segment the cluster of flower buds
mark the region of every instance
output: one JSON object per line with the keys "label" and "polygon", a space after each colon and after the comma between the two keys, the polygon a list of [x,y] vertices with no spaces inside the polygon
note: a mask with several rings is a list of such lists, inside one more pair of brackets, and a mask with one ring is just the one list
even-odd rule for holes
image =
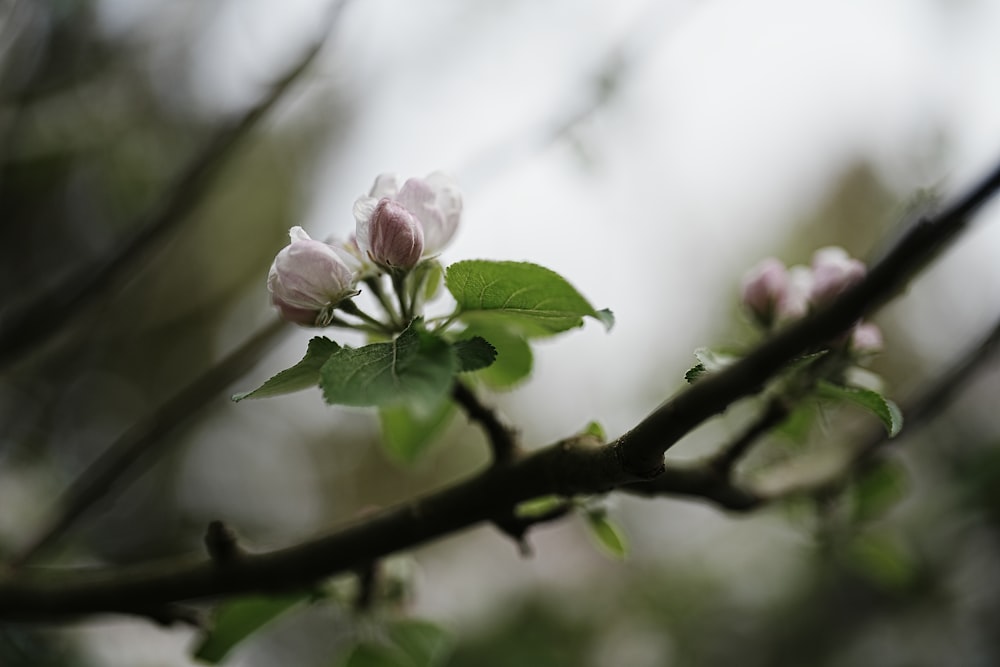
{"label": "cluster of flower buds", "polygon": [[[768,330],[804,316],[812,309],[828,304],[849,287],[859,282],[866,275],[866,267],[862,262],[849,256],[844,249],[837,247],[826,247],[815,252],[810,267],[798,266],[787,268],[781,261],[774,258],[765,259],[746,273],[742,283],[742,303],[757,324]],[[862,322],[852,330],[850,343],[853,350],[860,353],[873,353],[882,349],[883,341],[881,332],[875,324]]]}
{"label": "cluster of flower buds", "polygon": [[362,257],[389,271],[409,270],[419,262],[421,258],[437,254],[454,236],[461,218],[462,200],[459,190],[450,178],[438,171],[424,178],[410,178],[400,187],[394,174],[382,174],[376,179],[368,195],[358,198],[354,205],[354,214],[357,223],[356,238]]}
{"label": "cluster of flower buds", "polygon": [[462,199],[458,188],[448,176],[438,172],[423,178],[410,178],[400,187],[394,174],[380,174],[367,196],[360,196],[354,204],[356,235],[346,243],[326,243],[312,239],[300,226],[290,229],[290,243],[278,253],[271,267],[267,282],[272,302],[283,319],[306,326],[325,326],[329,324],[338,305],[358,294],[355,288],[358,281],[386,271],[398,276],[410,270],[423,258],[437,254],[454,236],[461,218]]}

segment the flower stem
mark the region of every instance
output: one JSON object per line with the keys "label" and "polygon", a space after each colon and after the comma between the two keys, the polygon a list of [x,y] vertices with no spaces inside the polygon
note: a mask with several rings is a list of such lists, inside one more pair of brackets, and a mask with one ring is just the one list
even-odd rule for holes
{"label": "flower stem", "polygon": [[394,326],[402,326],[402,322],[400,316],[391,300],[387,296],[383,288],[380,276],[366,278],[364,282],[369,288],[387,315]]}
{"label": "flower stem", "polygon": [[341,303],[338,307],[341,310],[360,319],[364,324],[361,325],[348,323],[346,321],[340,320],[346,326],[362,330],[380,333],[392,333],[395,328],[371,316],[363,311],[351,300],[348,300]]}

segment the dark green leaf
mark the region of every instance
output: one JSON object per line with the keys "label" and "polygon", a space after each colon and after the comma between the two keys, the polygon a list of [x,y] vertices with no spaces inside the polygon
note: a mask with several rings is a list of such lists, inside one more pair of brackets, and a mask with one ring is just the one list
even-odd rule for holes
{"label": "dark green leaf", "polygon": [[481,336],[474,337],[457,341],[454,345],[459,360],[459,370],[463,372],[480,370],[488,367],[493,364],[497,357],[497,351],[494,346]]}
{"label": "dark green leaf", "polygon": [[330,357],[320,370],[320,385],[327,403],[359,406],[384,406],[410,403],[416,410],[431,411],[449,391],[458,368],[457,354],[450,344],[438,337],[410,326],[392,342],[371,344],[360,348],[341,348]]}
{"label": "dark green leaf", "polygon": [[897,462],[885,460],[866,470],[855,479],[852,485],[853,514],[857,521],[869,521],[879,518],[905,497],[908,488],[906,472]]}
{"label": "dark green leaf", "polygon": [[308,598],[305,594],[276,596],[258,596],[239,598],[222,603],[215,610],[212,629],[204,635],[193,656],[197,660],[210,664],[216,664],[225,658],[231,649],[240,642],[280,615]]}
{"label": "dark green leaf", "polygon": [[692,383],[707,374],[717,372],[738,361],[739,357],[735,355],[707,348],[699,348],[694,351],[694,355],[699,362],[697,365],[688,370],[685,374],[685,379],[688,383]]}
{"label": "dark green leaf", "polygon": [[848,401],[869,411],[881,420],[887,431],[890,438],[898,434],[903,424],[903,418],[901,412],[896,404],[875,391],[854,387],[841,386],[822,380],[818,385],[818,391],[821,396],[831,399]]}
{"label": "dark green leaf", "polygon": [[689,383],[693,383],[708,372],[703,364],[699,363],[688,370],[685,374],[685,380]]}
{"label": "dark green leaf", "polygon": [[609,326],[613,320],[609,311],[598,311],[563,278],[553,271],[531,263],[469,260],[451,265],[446,271],[445,284],[455,298],[462,313],[462,319],[469,323],[501,323],[529,336],[543,336],[557,333],[581,326],[584,317],[589,316]]}
{"label": "dark green leaf", "polygon": [[232,401],[239,401],[248,398],[261,398],[293,392],[315,386],[319,383],[321,368],[328,358],[342,348],[337,343],[326,338],[320,337],[315,337],[309,341],[305,357],[299,363],[273,376],[257,389],[247,392],[239,393],[232,396]]}
{"label": "dark green leaf", "polygon": [[530,375],[533,363],[533,358],[530,346],[523,336],[500,327],[470,326],[462,336],[481,336],[490,342],[497,351],[496,361],[488,367],[477,372],[476,377],[495,389],[506,389],[515,385]]}
{"label": "dark green leaf", "polygon": [[624,559],[628,551],[627,543],[623,534],[619,527],[608,518],[606,512],[599,510],[593,510],[585,514],[587,524],[590,533],[594,538],[598,545],[602,547],[605,552],[617,559]]}
{"label": "dark green leaf", "polygon": [[396,461],[403,464],[411,464],[418,460],[437,435],[441,433],[455,413],[455,404],[446,398],[429,411],[418,411],[406,404],[382,407],[379,411],[383,445],[389,456]]}

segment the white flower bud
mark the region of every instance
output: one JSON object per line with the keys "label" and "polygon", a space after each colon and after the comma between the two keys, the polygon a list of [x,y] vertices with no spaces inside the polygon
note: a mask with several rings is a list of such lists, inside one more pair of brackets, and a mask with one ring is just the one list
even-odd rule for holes
{"label": "white flower bud", "polygon": [[278,253],[270,269],[267,283],[272,302],[283,319],[307,326],[323,325],[319,320],[322,314],[356,293],[354,289],[355,276],[338,250],[325,243],[311,239],[301,227],[293,227],[289,234],[292,242]]}

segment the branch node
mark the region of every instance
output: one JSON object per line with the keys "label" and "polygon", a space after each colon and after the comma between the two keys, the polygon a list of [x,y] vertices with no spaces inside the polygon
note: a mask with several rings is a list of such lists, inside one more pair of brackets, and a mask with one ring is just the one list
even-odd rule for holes
{"label": "branch node", "polygon": [[244,552],[238,543],[238,536],[233,529],[220,520],[213,520],[208,525],[204,539],[206,549],[210,558],[216,565],[223,566],[231,564],[240,558]]}

